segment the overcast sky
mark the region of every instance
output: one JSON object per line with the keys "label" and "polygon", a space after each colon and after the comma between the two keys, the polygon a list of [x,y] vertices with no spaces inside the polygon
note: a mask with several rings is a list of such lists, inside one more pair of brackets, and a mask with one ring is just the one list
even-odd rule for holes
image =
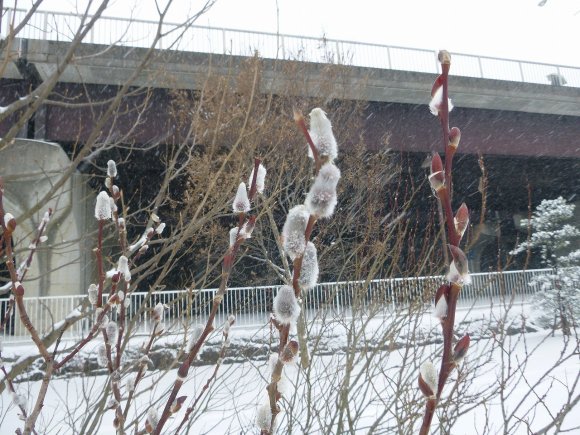
{"label": "overcast sky", "polygon": [[[444,48],[452,52],[483,55],[580,67],[580,0],[548,0],[542,8],[538,6],[539,0],[353,0],[217,0],[212,10],[199,20],[198,24],[272,32],[276,32],[337,39],[437,50]],[[111,0],[111,6],[106,15],[121,16],[155,20],[154,0]],[[175,0],[168,19],[177,22],[203,2],[194,0]],[[87,0],[46,0],[40,9],[70,11]],[[26,8],[32,1],[19,0],[17,6]],[[4,1],[5,7],[15,2]]]}

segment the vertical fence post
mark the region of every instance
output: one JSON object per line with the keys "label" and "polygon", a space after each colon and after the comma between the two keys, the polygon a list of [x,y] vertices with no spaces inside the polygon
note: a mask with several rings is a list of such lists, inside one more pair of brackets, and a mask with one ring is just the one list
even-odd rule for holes
{"label": "vertical fence post", "polygon": [[226,37],[226,30],[222,28],[221,30],[222,34],[222,38],[223,52],[224,55],[227,54]]}

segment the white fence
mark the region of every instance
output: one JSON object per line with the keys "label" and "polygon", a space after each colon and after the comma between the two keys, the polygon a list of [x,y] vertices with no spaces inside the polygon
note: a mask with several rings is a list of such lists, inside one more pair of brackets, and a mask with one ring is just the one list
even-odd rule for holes
{"label": "white fence", "polygon": [[[434,292],[442,281],[442,277],[419,277],[372,280],[368,282],[361,281],[326,283],[319,284],[307,293],[304,302],[305,311],[309,321],[329,315],[338,316],[349,316],[354,309],[364,314],[372,313],[376,315],[387,314],[393,310],[405,308],[410,302],[431,303]],[[211,309],[211,302],[217,289],[207,289],[196,291],[176,290],[148,293],[130,293],[130,305],[127,310],[129,317],[136,320],[136,333],[146,332],[150,324],[151,308],[160,301],[167,305],[166,321],[172,330],[179,330],[181,324],[205,323]],[[487,306],[513,297],[516,303],[526,302],[540,288],[529,284],[534,276],[550,274],[550,269],[471,274],[472,283],[462,289],[458,306]],[[278,286],[229,288],[216,317],[216,325],[222,324],[229,314],[237,314],[237,326],[260,327],[268,323],[274,295]],[[24,299],[27,312],[40,332],[45,334],[51,331],[52,325],[63,319],[74,309],[87,300],[85,295],[53,296]],[[20,342],[29,340],[27,333],[19,318],[12,318],[0,335],[4,342]],[[92,315],[75,323],[67,332],[65,338],[76,339],[83,337],[92,326]],[[9,300],[0,300],[0,307],[3,315]],[[357,302],[353,308],[353,298]]]}
{"label": "white fence", "polygon": [[[290,59],[321,63],[335,63],[355,66],[432,73],[440,71],[435,51],[342,40],[260,32],[202,26],[190,26],[184,29],[178,23],[164,23],[162,32],[171,32],[160,41],[158,47],[182,51],[251,56],[257,51],[261,57],[271,59]],[[567,85],[573,87],[580,87],[580,68],[566,66],[454,53],[454,75],[530,83]],[[158,28],[158,22],[154,21],[108,17],[101,17],[90,32],[85,42],[90,43],[139,47],[149,47]],[[83,15],[37,11],[28,23],[17,36],[21,38],[64,41],[71,41],[83,19]],[[2,33],[5,37],[12,22],[15,26],[22,21],[28,12],[24,9],[4,8],[1,23]]]}

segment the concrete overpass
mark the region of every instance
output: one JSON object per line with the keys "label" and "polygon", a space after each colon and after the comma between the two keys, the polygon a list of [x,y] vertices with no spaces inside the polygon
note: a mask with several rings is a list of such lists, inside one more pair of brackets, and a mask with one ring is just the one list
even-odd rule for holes
{"label": "concrete overpass", "polygon": [[[462,143],[462,152],[501,155],[580,157],[580,87],[561,86],[456,76],[451,75],[451,91],[455,108],[451,121],[460,126],[467,140]],[[366,131],[372,142],[378,143],[386,131],[391,135],[391,147],[402,150],[423,152],[438,148],[438,130],[426,107],[435,74],[428,73],[349,66],[331,66],[327,64],[263,59],[260,86],[263,93],[296,93],[303,97],[319,97],[324,90],[327,99],[359,100],[370,102]],[[110,98],[138,67],[147,49],[131,47],[112,47],[95,44],[83,44],[72,63],[63,73],[55,90],[53,100],[72,103],[70,107],[48,104],[35,120],[33,138],[61,142],[82,140],[99,114],[100,108],[74,107],[74,103],[97,102]],[[150,105],[140,116],[146,122],[131,134],[136,142],[147,142],[171,123],[162,109],[170,103],[170,89],[200,89],[210,69],[217,74],[225,75],[240,68],[246,57],[166,50],[156,50],[151,61],[143,70],[133,85],[151,88]],[[10,54],[21,62],[10,63],[0,84],[0,105],[5,106],[29,91],[31,77],[42,81],[53,73],[58,60],[67,49],[69,43],[45,40],[14,40]],[[131,118],[137,115],[129,110],[115,128],[132,125]],[[301,80],[286,73],[288,66],[298,64],[301,72]],[[127,99],[128,109],[140,107],[144,100],[139,96]],[[332,87],[328,85],[329,68],[334,68]],[[451,68],[462,69],[460,56]],[[0,125],[0,134],[6,130],[6,122]]]}

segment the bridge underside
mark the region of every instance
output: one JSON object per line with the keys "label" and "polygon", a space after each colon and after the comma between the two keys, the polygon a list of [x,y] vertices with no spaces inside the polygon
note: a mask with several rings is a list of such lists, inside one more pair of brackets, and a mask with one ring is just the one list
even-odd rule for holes
{"label": "bridge underside", "polygon": [[[451,115],[451,124],[460,126],[462,133],[461,152],[469,154],[567,158],[580,158],[580,118],[573,116],[455,107]],[[50,100],[22,132],[20,136],[62,143],[84,143],[108,106],[104,103],[114,97],[118,90],[117,86],[85,85],[62,83],[57,85]],[[365,141],[371,149],[381,149],[388,140],[388,146],[394,150],[414,152],[429,152],[440,149],[439,126],[436,118],[431,115],[426,105],[385,102],[369,102],[364,112],[364,131]],[[101,129],[101,140],[115,140],[138,144],[159,142],[168,143],[180,143],[188,132],[176,130],[171,108],[175,97],[174,91],[166,89],[136,89],[134,95],[125,98],[113,121],[105,124]],[[4,106],[27,93],[27,85],[25,81],[3,79],[0,83],[0,105]],[[0,124],[0,135],[4,134],[17,118],[13,117]]]}

